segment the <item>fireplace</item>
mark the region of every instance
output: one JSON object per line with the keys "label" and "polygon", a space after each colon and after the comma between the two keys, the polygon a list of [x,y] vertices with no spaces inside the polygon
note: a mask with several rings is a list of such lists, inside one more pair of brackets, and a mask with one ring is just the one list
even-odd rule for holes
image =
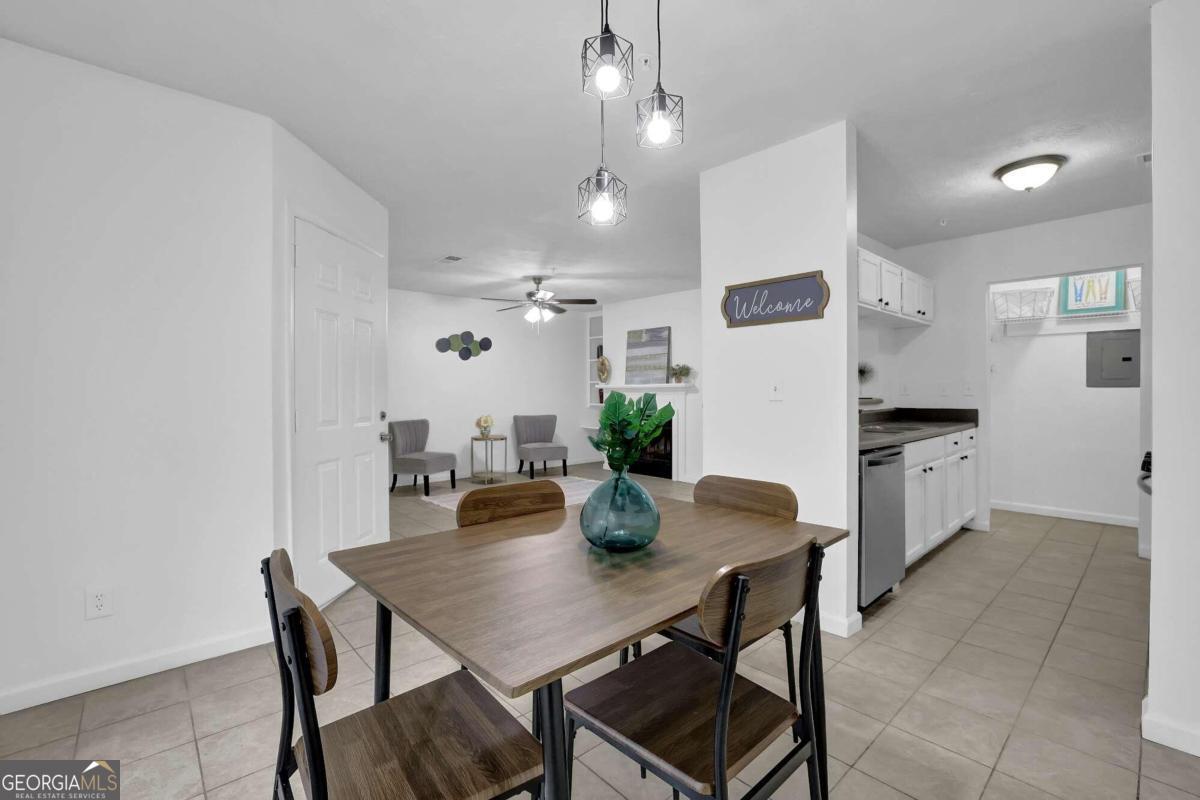
{"label": "fireplace", "polygon": [[645,450],[637,461],[630,468],[629,472],[638,474],[669,479],[673,479],[672,464],[672,420],[668,420],[660,434]]}

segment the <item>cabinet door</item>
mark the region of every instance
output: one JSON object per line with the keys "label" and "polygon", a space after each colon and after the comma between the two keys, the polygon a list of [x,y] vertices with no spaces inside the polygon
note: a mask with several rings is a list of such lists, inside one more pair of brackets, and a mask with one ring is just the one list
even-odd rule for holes
{"label": "cabinet door", "polygon": [[859,277],[858,298],[861,303],[877,307],[882,305],[882,299],[880,277],[880,259],[869,251],[860,250],[858,263]]}
{"label": "cabinet door", "polygon": [[924,477],[925,479],[924,465],[906,470],[905,475],[905,543],[906,565],[910,564],[925,552],[926,536],[924,512],[925,499]]}
{"label": "cabinet door", "polygon": [[897,265],[887,261],[881,261],[880,273],[881,277],[880,295],[882,299],[882,305],[884,309],[897,313],[901,311],[902,277],[903,269]]}
{"label": "cabinet door", "polygon": [[920,303],[919,310],[921,318],[928,322],[932,322],[935,316],[934,301],[934,291],[933,282],[927,278],[921,277],[919,281],[920,287]]}
{"label": "cabinet door", "polygon": [[963,520],[962,486],[962,465],[961,454],[956,453],[946,459],[944,472],[945,478],[945,532],[947,536],[957,531],[961,528]]}
{"label": "cabinet door", "polygon": [[945,459],[925,465],[924,482],[924,496],[925,536],[927,549],[934,547],[946,537],[945,514]]}
{"label": "cabinet door", "polygon": [[962,498],[963,520],[964,524],[974,518],[977,513],[977,451],[973,449],[966,451],[962,457]]}
{"label": "cabinet door", "polygon": [[901,312],[904,316],[919,319],[924,318],[918,313],[920,306],[921,296],[920,277],[909,270],[903,268],[902,273],[901,298]]}

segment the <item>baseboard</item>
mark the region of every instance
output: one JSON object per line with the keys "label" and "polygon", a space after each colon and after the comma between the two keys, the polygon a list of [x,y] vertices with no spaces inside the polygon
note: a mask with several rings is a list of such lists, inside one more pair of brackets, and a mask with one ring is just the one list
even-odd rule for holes
{"label": "baseboard", "polygon": [[820,622],[822,631],[844,638],[850,637],[862,629],[862,614],[857,611],[846,617],[832,615],[827,612],[822,612]]}
{"label": "baseboard", "polygon": [[1142,704],[1143,713],[1141,721],[1142,737],[1162,745],[1188,753],[1195,756],[1200,756],[1200,728],[1184,725],[1161,714],[1150,711],[1150,699],[1147,695]]}
{"label": "baseboard", "polygon": [[175,649],[165,650],[99,667],[77,671],[26,684],[0,692],[0,715],[82,693],[266,643],[270,638],[269,626],[260,626],[234,635],[219,637]]}
{"label": "baseboard", "polygon": [[992,509],[1049,516],[1104,524],[1137,527],[1138,519],[1133,517],[1080,510],[1005,501],[991,500]]}

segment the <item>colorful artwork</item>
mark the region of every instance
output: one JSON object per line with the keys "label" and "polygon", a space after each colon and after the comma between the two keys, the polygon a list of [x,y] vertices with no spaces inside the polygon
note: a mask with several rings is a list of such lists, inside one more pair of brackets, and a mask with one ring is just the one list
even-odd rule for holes
{"label": "colorful artwork", "polygon": [[631,385],[660,384],[667,383],[670,364],[670,327],[659,327],[646,329],[627,331],[626,382]]}
{"label": "colorful artwork", "polygon": [[457,354],[461,360],[465,361],[478,356],[492,348],[492,341],[488,336],[477,340],[471,331],[464,331],[460,333],[438,339],[435,344],[436,349],[441,353],[452,352]]}
{"label": "colorful artwork", "polygon": [[1121,311],[1125,308],[1125,270],[1111,270],[1102,272],[1085,273],[1063,277],[1060,286],[1060,314],[1067,315]]}

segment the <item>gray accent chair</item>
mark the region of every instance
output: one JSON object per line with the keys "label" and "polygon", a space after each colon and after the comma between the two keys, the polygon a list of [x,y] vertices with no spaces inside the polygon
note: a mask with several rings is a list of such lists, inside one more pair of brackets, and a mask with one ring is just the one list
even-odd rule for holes
{"label": "gray accent chair", "polygon": [[543,472],[547,471],[548,460],[562,460],[563,476],[567,475],[567,460],[568,450],[567,446],[553,442],[557,419],[556,415],[515,415],[513,419],[520,463],[518,472],[523,472],[525,460],[530,462],[530,478],[535,479],[535,461],[543,460]]}
{"label": "gray accent chair", "polygon": [[425,451],[429,433],[429,421],[424,419],[389,422],[389,427],[392,437],[390,444],[392,467],[392,482],[389,492],[394,491],[399,473],[412,473],[415,488],[418,476],[423,476],[424,496],[430,496],[429,475],[449,470],[452,489],[456,488],[456,456],[452,453],[429,452]]}

